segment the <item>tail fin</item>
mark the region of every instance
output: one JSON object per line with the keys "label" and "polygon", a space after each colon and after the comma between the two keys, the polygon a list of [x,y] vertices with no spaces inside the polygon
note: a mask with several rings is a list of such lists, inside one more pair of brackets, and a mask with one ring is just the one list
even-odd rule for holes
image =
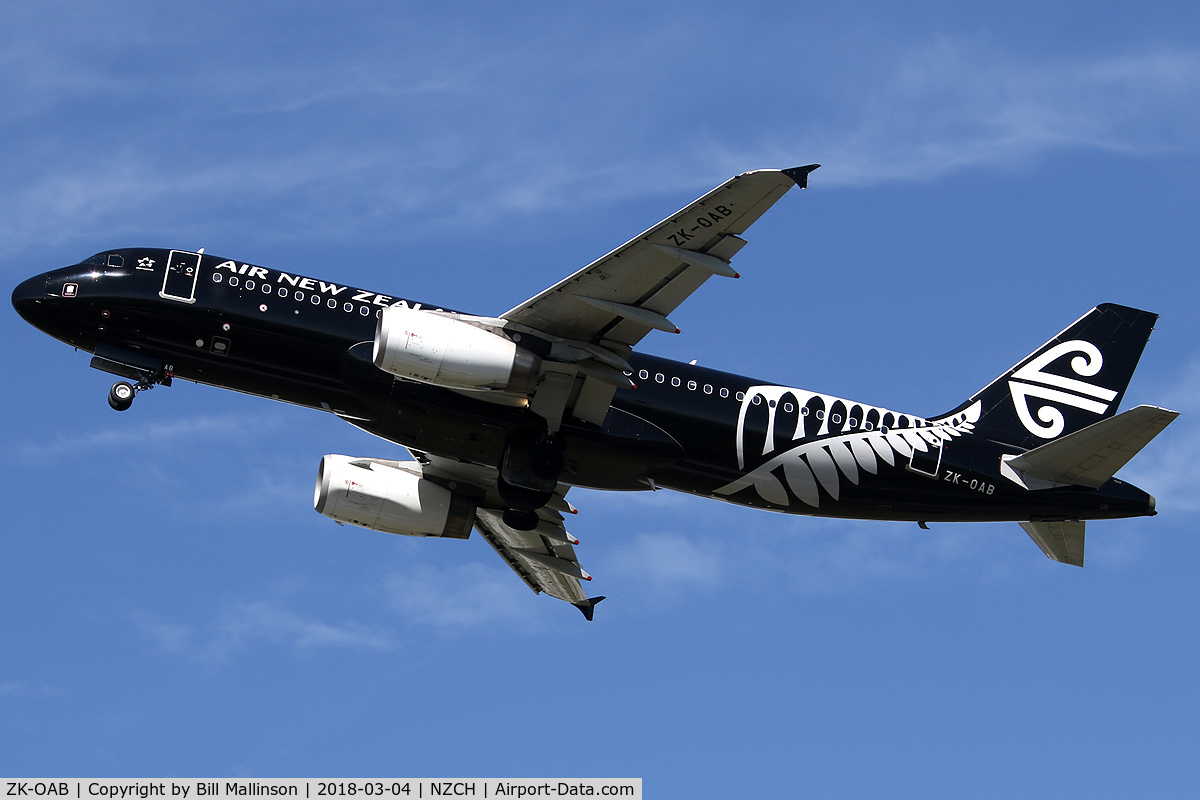
{"label": "tail fin", "polygon": [[1115,414],[1156,321],[1157,314],[1114,304],[1099,305],[946,416],[966,411],[969,417],[979,416],[974,432],[1000,442],[1030,449],[1075,432]]}

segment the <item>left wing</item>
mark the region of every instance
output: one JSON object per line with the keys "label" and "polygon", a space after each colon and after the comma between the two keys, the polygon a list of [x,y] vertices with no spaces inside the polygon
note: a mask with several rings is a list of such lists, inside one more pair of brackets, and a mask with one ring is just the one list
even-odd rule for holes
{"label": "left wing", "polygon": [[[567,532],[560,516],[555,512],[540,511],[539,515],[542,519],[533,531],[518,531],[503,522],[503,511],[480,507],[476,513],[475,525],[485,539],[535,593],[544,593],[570,603],[580,609],[588,620],[592,620],[594,606],[605,597],[588,598],[581,585],[581,580],[591,581],[591,577],[580,565],[572,545],[579,542]],[[558,518],[546,519],[551,514]]]}
{"label": "left wing", "polygon": [[580,565],[573,546],[579,542],[566,529],[560,509],[574,514],[574,508],[564,498],[569,487],[561,484],[550,504],[537,512],[540,520],[536,528],[530,531],[516,530],[503,522],[504,506],[496,491],[497,472],[494,468],[460,462],[420,452],[413,452],[425,475],[472,485],[483,492],[475,516],[475,527],[500,556],[535,593],[543,593],[575,605],[589,621],[593,618],[594,606],[605,597],[588,598],[580,581],[591,581],[591,577]]}

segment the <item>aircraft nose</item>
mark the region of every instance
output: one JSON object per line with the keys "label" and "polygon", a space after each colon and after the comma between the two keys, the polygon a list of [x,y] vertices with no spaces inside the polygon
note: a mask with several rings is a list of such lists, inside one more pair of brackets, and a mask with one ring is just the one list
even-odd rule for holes
{"label": "aircraft nose", "polygon": [[21,282],[12,292],[12,303],[16,311],[24,318],[28,320],[38,301],[44,299],[47,285],[48,275],[42,274]]}

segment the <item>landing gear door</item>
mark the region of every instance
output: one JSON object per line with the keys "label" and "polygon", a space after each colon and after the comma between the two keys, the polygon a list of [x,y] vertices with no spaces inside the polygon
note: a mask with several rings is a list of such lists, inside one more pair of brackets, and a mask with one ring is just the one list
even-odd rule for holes
{"label": "landing gear door", "polygon": [[180,251],[171,251],[165,273],[163,287],[159,294],[162,298],[189,303],[195,303],[194,293],[198,278],[201,258],[200,254]]}

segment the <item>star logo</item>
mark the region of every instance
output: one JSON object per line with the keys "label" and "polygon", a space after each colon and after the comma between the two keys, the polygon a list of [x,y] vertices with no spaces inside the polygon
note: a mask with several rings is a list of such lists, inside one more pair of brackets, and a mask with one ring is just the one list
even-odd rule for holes
{"label": "star logo", "polygon": [[145,257],[138,259],[138,269],[152,270],[154,264],[154,260],[148,257]]}

